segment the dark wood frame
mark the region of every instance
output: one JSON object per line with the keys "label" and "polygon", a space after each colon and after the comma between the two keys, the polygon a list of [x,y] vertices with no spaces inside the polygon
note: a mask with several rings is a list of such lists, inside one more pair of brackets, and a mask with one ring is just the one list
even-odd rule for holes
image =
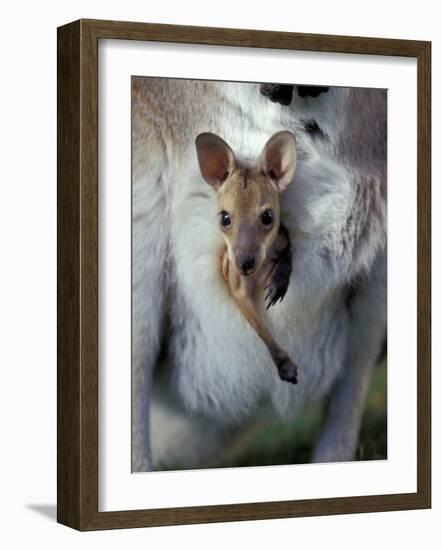
{"label": "dark wood frame", "polygon": [[[431,377],[430,360],[431,330],[430,230],[431,180],[431,42],[321,35],[90,20],[80,20],[58,28],[58,406],[57,514],[59,522],[80,530],[88,530],[231,521],[427,508],[431,507]],[[97,172],[98,140],[97,116],[98,106],[98,40],[103,38],[313,51],[415,57],[418,69],[418,251],[418,314],[417,439],[417,493],[226,505],[106,512],[98,512],[98,233],[98,176]]]}

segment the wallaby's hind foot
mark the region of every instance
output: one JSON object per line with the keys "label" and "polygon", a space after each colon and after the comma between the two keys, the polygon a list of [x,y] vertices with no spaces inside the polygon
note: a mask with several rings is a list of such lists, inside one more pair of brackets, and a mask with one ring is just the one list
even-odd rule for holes
{"label": "wallaby's hind foot", "polygon": [[274,268],[271,273],[265,288],[267,293],[265,299],[267,306],[267,310],[285,297],[289,285],[292,268],[292,251],[288,233],[285,227],[281,224],[276,242],[275,242],[272,261],[274,262]]}
{"label": "wallaby's hind foot", "polygon": [[278,301],[282,301],[285,296],[288,289],[291,271],[291,264],[289,268],[286,264],[278,263],[268,283],[265,287],[266,294],[265,299],[267,311],[272,306],[274,306]]}
{"label": "wallaby's hind foot", "polygon": [[279,375],[282,380],[294,384],[298,384],[298,369],[296,365],[292,362],[288,356],[282,360],[278,362],[277,366]]}

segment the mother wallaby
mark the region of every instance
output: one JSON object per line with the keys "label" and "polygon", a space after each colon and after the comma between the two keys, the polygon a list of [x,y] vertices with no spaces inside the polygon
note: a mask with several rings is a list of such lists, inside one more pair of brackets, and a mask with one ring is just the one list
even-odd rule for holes
{"label": "mother wallaby", "polygon": [[[151,419],[152,375],[161,355],[172,371],[171,383],[186,411],[210,422],[210,426],[236,424],[247,421],[265,401],[278,414],[292,416],[307,403],[331,393],[330,405],[313,461],[349,460],[354,457],[369,378],[384,340],[386,327],[386,93],[382,90],[331,88],[323,93],[306,94],[304,89],[292,87],[289,100],[279,101],[271,86],[252,84],[194,81],[153,78],[134,78],[133,89],[133,471],[152,470],[151,429],[155,431],[157,416]],[[243,164],[258,157],[270,135],[287,130],[296,136],[297,162],[293,183],[281,194],[281,220],[288,233],[293,253],[291,282],[283,302],[265,312],[265,323],[281,347],[302,366],[297,386],[282,382],[266,349],[233,302],[220,270],[218,254],[223,241],[215,220],[218,213],[215,195],[203,181],[195,152],[195,137],[207,131],[224,137]],[[181,440],[171,437],[169,445],[181,446]],[[209,436],[202,447],[209,447]]]}

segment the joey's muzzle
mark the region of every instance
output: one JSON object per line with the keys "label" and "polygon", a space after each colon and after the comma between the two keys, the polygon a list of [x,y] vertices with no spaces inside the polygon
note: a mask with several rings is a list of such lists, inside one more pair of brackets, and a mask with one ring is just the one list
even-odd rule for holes
{"label": "joey's muzzle", "polygon": [[231,255],[231,260],[234,265],[235,269],[240,276],[249,276],[254,274],[259,268],[262,262],[262,254],[260,250],[253,247],[251,248],[247,247],[247,249],[233,249]]}
{"label": "joey's muzzle", "polygon": [[254,271],[256,262],[255,261],[255,257],[252,255],[244,257],[238,260],[238,266],[240,269],[242,275],[248,275],[253,273]]}

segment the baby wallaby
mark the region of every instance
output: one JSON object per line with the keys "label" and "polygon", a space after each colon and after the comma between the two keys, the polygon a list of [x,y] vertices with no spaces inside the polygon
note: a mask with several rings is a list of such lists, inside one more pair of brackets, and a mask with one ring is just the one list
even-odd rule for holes
{"label": "baby wallaby", "polygon": [[196,139],[197,154],[201,173],[205,181],[217,192],[219,225],[225,242],[220,253],[222,274],[227,282],[232,296],[244,316],[264,342],[277,368],[281,379],[296,384],[297,380],[297,367],[275,340],[261,318],[259,304],[261,296],[266,289],[267,309],[285,296],[288,287],[292,266],[291,247],[287,232],[280,220],[280,195],[293,178],[296,162],[296,143],[294,135],[286,130],[273,135],[268,141],[256,162],[249,165],[239,161],[228,144],[216,134],[202,133]]}

